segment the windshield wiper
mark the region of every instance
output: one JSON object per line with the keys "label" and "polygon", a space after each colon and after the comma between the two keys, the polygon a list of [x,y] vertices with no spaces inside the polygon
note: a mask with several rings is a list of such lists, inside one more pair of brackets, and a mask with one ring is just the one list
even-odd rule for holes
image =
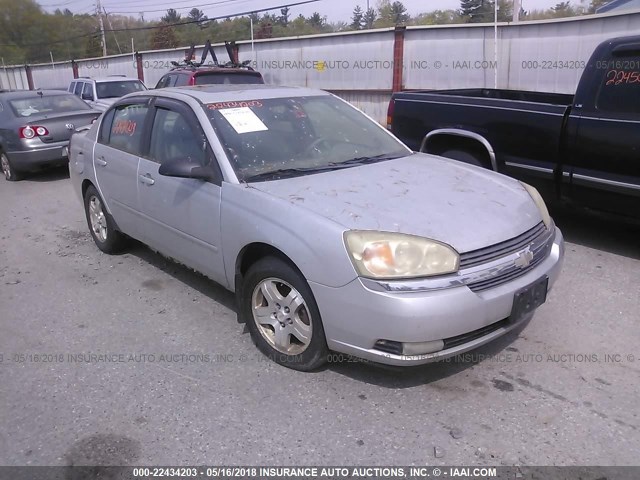
{"label": "windshield wiper", "polygon": [[245,178],[245,182],[250,182],[262,180],[278,179],[303,175],[307,173],[315,173],[323,171],[329,171],[338,169],[343,167],[332,165],[327,165],[327,166],[296,168],[278,169],[257,174]]}
{"label": "windshield wiper", "polygon": [[333,167],[362,165],[370,163],[374,163],[380,161],[396,159],[405,156],[409,156],[403,154],[383,154],[372,156],[368,156],[356,157],[346,161],[340,162],[330,163],[329,166]]}
{"label": "windshield wiper", "polygon": [[333,162],[322,166],[278,169],[253,175],[245,179],[246,182],[250,182],[262,180],[277,179],[297,176],[309,173],[314,173],[332,171],[385,160],[389,160],[406,156],[404,154],[383,154],[375,156],[363,157],[358,157],[342,162]]}

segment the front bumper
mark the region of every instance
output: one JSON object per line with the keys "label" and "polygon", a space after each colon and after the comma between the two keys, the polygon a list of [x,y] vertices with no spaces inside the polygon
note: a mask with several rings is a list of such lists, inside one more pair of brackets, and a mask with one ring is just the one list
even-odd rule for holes
{"label": "front bumper", "polygon": [[45,144],[44,146],[27,150],[8,152],[7,153],[15,169],[21,171],[33,169],[44,166],[63,165],[68,161],[67,153],[68,141],[63,142],[58,142],[51,144]]}
{"label": "front bumper", "polygon": [[[509,320],[515,293],[546,275],[549,279],[548,290],[554,284],[560,272],[564,255],[564,240],[561,232],[556,227],[555,234],[548,256],[533,268],[521,276],[490,289],[474,292],[467,286],[453,283],[446,288],[418,288],[389,291],[387,281],[384,289],[372,288],[376,282],[358,278],[343,287],[335,288],[309,282],[322,316],[328,347],[332,350],[380,363],[392,365],[417,365],[444,359],[481,346],[507,333],[530,319],[532,315],[527,315],[515,322]],[[400,355],[386,352],[373,348],[378,340],[390,340],[396,342],[427,342],[461,337],[475,331],[465,342],[451,342],[457,345],[433,353],[414,355]],[[429,285],[429,281],[422,281],[423,287]]]}

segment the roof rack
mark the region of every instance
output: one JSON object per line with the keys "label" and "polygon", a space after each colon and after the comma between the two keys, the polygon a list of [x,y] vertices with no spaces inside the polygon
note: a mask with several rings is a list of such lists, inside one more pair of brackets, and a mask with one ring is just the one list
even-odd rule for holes
{"label": "roof rack", "polygon": [[193,43],[185,56],[185,57],[181,62],[171,61],[174,69],[178,69],[189,68],[194,70],[203,66],[206,59],[209,54],[212,56],[213,65],[206,65],[206,67],[229,68],[242,68],[253,71],[253,68],[250,67],[251,59],[240,63],[234,61],[234,57],[233,50],[235,46],[235,41],[231,42],[225,41],[225,47],[230,60],[230,61],[220,64],[209,39],[207,40],[204,47],[200,61],[196,63],[193,59],[195,52],[195,46]]}

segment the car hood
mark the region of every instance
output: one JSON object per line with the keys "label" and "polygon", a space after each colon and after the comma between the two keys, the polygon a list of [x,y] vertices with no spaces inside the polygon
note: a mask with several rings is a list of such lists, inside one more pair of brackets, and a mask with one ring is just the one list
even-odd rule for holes
{"label": "car hood", "polygon": [[417,153],[403,158],[338,170],[273,181],[252,183],[252,187],[335,221],[346,229],[390,231],[416,235],[447,243],[462,253],[489,246],[516,237],[541,222],[540,212],[528,193],[517,181],[493,172],[451,160],[424,154]]}
{"label": "car hood", "polygon": [[100,98],[94,103],[93,108],[103,111],[107,109],[116,102],[120,98]]}

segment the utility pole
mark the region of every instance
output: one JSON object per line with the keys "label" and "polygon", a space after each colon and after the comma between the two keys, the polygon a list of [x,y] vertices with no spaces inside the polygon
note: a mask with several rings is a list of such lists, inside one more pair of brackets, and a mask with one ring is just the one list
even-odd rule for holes
{"label": "utility pole", "polygon": [[521,4],[521,0],[514,0],[513,3],[513,22],[519,22],[520,18],[521,8],[522,8]]}
{"label": "utility pole", "polygon": [[103,56],[107,56],[107,49],[105,33],[102,15],[102,8],[100,2],[100,0],[97,0],[97,5],[96,5],[100,28],[101,34],[101,39],[103,54]]}

